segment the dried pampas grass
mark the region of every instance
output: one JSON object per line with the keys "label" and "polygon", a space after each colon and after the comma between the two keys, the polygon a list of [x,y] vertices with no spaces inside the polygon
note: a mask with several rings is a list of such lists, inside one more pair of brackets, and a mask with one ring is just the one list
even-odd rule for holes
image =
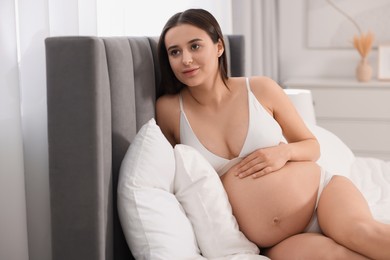
{"label": "dried pampas grass", "polygon": [[355,35],[353,39],[353,44],[355,49],[358,51],[362,58],[366,58],[370,52],[371,51],[374,39],[374,34],[371,32],[367,32],[366,34],[362,33],[359,35]]}
{"label": "dried pampas grass", "polygon": [[361,29],[357,22],[348,14],[338,7],[334,2],[330,0],[326,0],[331,7],[332,7],[344,16],[355,26],[359,33],[359,35],[355,35],[353,39],[353,45],[354,47],[359,53],[363,59],[367,57],[371,50],[373,44],[374,38],[374,34],[371,32],[366,33],[368,34],[364,34]]}

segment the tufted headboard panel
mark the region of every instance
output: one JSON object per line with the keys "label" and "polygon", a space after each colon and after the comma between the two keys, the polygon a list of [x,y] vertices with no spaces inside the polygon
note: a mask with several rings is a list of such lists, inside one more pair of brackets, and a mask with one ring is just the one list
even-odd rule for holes
{"label": "tufted headboard panel", "polygon": [[[64,36],[45,39],[46,53],[48,124],[50,200],[51,204],[52,252],[54,260],[82,259],[109,260],[133,259],[126,243],[117,213],[116,204],[116,192],[119,170],[123,158],[133,138],[142,125],[155,115],[156,92],[160,77],[157,58],[157,37],[78,37]],[[244,76],[244,38],[238,35],[229,35],[225,38],[229,64],[229,74],[236,76]]]}

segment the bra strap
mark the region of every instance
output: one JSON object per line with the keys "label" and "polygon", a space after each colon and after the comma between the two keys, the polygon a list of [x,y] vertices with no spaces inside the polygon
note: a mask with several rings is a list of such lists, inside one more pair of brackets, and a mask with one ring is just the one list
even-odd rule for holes
{"label": "bra strap", "polygon": [[183,102],[181,93],[179,93],[179,97],[180,111],[184,112],[182,111],[184,111],[183,108]]}
{"label": "bra strap", "polygon": [[249,78],[245,78],[246,86],[246,87],[249,93],[251,90],[251,86],[249,84]]}
{"label": "bra strap", "polygon": [[247,76],[246,81],[246,86],[249,94],[250,90],[251,92],[250,86],[249,79]]}

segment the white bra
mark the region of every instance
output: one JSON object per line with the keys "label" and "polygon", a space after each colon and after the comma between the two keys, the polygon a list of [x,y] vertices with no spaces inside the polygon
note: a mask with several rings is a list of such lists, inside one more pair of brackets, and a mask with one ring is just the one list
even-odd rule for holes
{"label": "white bra", "polygon": [[246,79],[246,84],[248,92],[249,116],[249,125],[246,138],[243,145],[240,153],[237,158],[229,159],[224,158],[217,155],[208,150],[199,140],[195,134],[184,111],[183,106],[182,95],[179,96],[181,114],[180,117],[180,142],[193,147],[199,151],[210,163],[218,173],[220,177],[232,166],[244,157],[257,149],[267,147],[278,145],[283,139],[282,131],[280,126],[276,120],[267,112],[254,95],[251,90],[248,77]]}

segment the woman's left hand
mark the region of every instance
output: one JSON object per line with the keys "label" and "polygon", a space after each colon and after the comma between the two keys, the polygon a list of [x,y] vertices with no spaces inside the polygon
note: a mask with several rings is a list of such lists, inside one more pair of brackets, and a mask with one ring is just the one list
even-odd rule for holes
{"label": "woman's left hand", "polygon": [[277,146],[265,148],[256,150],[250,154],[234,167],[235,175],[241,178],[249,176],[256,178],[261,177],[268,174],[280,169],[285,165],[288,160],[288,156],[284,149],[285,143],[281,143]]}

